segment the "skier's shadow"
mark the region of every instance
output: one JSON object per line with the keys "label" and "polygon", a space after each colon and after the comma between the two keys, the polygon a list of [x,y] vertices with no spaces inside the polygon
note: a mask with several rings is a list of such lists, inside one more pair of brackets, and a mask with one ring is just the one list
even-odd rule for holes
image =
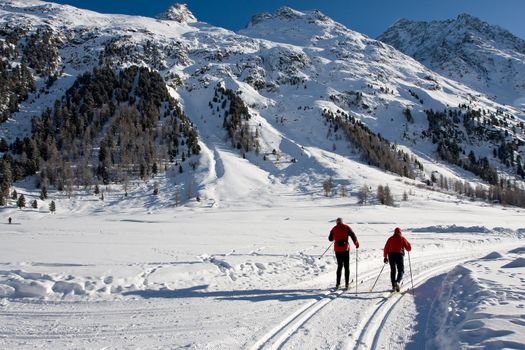
{"label": "skier's shadow", "polygon": [[207,291],[208,285],[201,285],[192,287],[173,290],[166,289],[154,290],[143,290],[124,292],[123,296],[138,296],[146,299],[155,298],[213,298],[218,300],[233,301],[247,301],[258,302],[271,300],[284,302],[288,301],[307,300],[319,300],[328,297],[326,290],[316,289],[260,289],[240,290],[218,291]]}

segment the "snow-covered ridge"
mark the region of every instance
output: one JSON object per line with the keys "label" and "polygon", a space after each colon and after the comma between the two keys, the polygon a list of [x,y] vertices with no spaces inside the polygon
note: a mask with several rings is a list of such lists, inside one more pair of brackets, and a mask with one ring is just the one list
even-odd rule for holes
{"label": "snow-covered ridge", "polygon": [[519,106],[525,104],[525,40],[517,37],[508,31],[498,26],[489,24],[471,15],[461,14],[454,20],[423,22],[403,20],[398,21],[384,32],[378,39],[413,57],[427,66],[443,75],[463,83],[477,90],[485,93],[496,101]]}
{"label": "snow-covered ridge", "polygon": [[277,42],[287,43],[304,46],[308,46],[317,42],[339,34],[346,35],[351,33],[355,35],[361,35],[353,32],[341,24],[336,22],[318,10],[308,11],[301,12],[287,7],[281,7],[274,13],[261,13],[253,16],[246,28],[242,29],[239,33],[257,38],[261,38]]}
{"label": "snow-covered ridge", "polygon": [[247,28],[252,27],[269,20],[288,20],[290,21],[299,19],[303,19],[308,21],[333,22],[331,19],[318,10],[311,11],[305,12],[301,12],[293,9],[289,7],[284,6],[280,8],[273,14],[265,12],[254,15],[246,26]]}
{"label": "snow-covered ridge", "polygon": [[177,4],[172,5],[164,12],[155,17],[162,20],[169,20],[176,21],[180,23],[193,23],[198,22],[196,18],[188,8],[186,4]]}

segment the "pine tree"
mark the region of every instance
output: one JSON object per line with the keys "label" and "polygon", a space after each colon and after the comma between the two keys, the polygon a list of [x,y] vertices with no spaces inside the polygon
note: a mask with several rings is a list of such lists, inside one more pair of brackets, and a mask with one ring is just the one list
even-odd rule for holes
{"label": "pine tree", "polygon": [[9,190],[13,180],[12,177],[12,172],[10,162],[5,158],[1,160],[0,161],[0,197],[3,197],[7,202],[7,198],[9,195]]}
{"label": "pine tree", "polygon": [[412,117],[411,110],[407,107],[403,112],[404,115],[407,121],[407,122],[412,123],[414,122],[413,115]]}
{"label": "pine tree", "polygon": [[385,198],[384,187],[381,185],[379,185],[377,189],[377,198],[380,204],[385,204]]}
{"label": "pine tree", "polygon": [[330,196],[331,193],[334,185],[332,177],[329,177],[328,179],[323,182],[323,189],[326,197]]}
{"label": "pine tree", "polygon": [[391,193],[390,189],[388,185],[387,184],[384,188],[384,204],[388,206],[394,206],[394,199]]}
{"label": "pine tree", "polygon": [[17,203],[17,205],[19,208],[20,209],[24,208],[26,205],[25,197],[22,193],[18,198]]}
{"label": "pine tree", "polygon": [[14,200],[17,200],[18,196],[18,194],[16,190],[13,190],[11,198]]}
{"label": "pine tree", "polygon": [[53,213],[56,211],[56,206],[54,201],[51,201],[49,205],[49,210],[52,214]]}
{"label": "pine tree", "polygon": [[362,205],[366,205],[368,203],[369,193],[370,192],[368,187],[365,183],[360,189],[358,193],[358,204]]}
{"label": "pine tree", "polygon": [[37,209],[38,209],[38,203],[36,199],[32,202],[32,208]]}
{"label": "pine tree", "polygon": [[47,187],[46,186],[42,186],[40,194],[40,199],[43,200],[47,199],[48,195],[47,191]]}

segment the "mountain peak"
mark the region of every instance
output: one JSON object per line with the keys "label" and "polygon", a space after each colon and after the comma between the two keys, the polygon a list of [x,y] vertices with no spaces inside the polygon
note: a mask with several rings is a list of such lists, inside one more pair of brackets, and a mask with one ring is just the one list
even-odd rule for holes
{"label": "mountain peak", "polygon": [[305,14],[299,11],[298,11],[286,6],[282,6],[284,7],[280,7],[276,12],[276,15],[282,18],[291,19],[295,19],[302,18]]}
{"label": "mountain peak", "polygon": [[461,22],[468,23],[485,23],[479,19],[479,18],[472,15],[465,13],[463,13],[458,15],[456,20]]}
{"label": "mountain peak", "polygon": [[291,21],[298,20],[305,20],[309,22],[322,22],[326,23],[331,21],[331,19],[318,10],[308,11],[302,12],[291,8],[286,6],[282,6],[273,13],[269,13],[265,12],[254,15],[246,27],[249,28],[266,21],[271,20]]}
{"label": "mountain peak", "polygon": [[496,101],[503,103],[510,104],[525,95],[525,64],[523,60],[525,56],[525,41],[497,25],[490,24],[474,16],[467,14],[460,14],[455,19],[425,22],[402,20],[398,21],[384,32],[378,39],[411,56],[433,70],[452,79],[462,82],[472,88],[486,93]]}
{"label": "mountain peak", "polygon": [[196,18],[188,8],[186,4],[174,3],[176,4],[171,5],[167,10],[155,17],[158,19],[176,21],[180,23],[193,23],[198,22]]}
{"label": "mountain peak", "polygon": [[248,28],[256,25],[265,21],[278,18],[292,19],[296,19],[301,18],[304,14],[289,7],[285,6],[281,7],[273,14],[266,12],[260,13],[253,16],[250,21],[246,27]]}

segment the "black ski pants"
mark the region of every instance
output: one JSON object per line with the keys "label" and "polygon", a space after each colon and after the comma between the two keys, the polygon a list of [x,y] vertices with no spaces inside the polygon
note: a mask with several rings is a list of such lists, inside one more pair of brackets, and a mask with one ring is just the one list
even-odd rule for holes
{"label": "black ski pants", "polygon": [[350,252],[348,251],[344,251],[346,252],[335,252],[338,266],[337,269],[337,275],[336,285],[340,285],[342,269],[344,265],[345,275],[345,283],[348,284],[349,280],[349,273],[350,275],[349,266]]}
{"label": "black ski pants", "polygon": [[[396,282],[398,283],[402,280],[404,272],[404,255],[401,253],[390,252],[389,254],[388,252],[388,257],[391,270],[390,278],[391,277],[392,286],[394,286]],[[397,279],[396,276],[396,267],[397,269]]]}

